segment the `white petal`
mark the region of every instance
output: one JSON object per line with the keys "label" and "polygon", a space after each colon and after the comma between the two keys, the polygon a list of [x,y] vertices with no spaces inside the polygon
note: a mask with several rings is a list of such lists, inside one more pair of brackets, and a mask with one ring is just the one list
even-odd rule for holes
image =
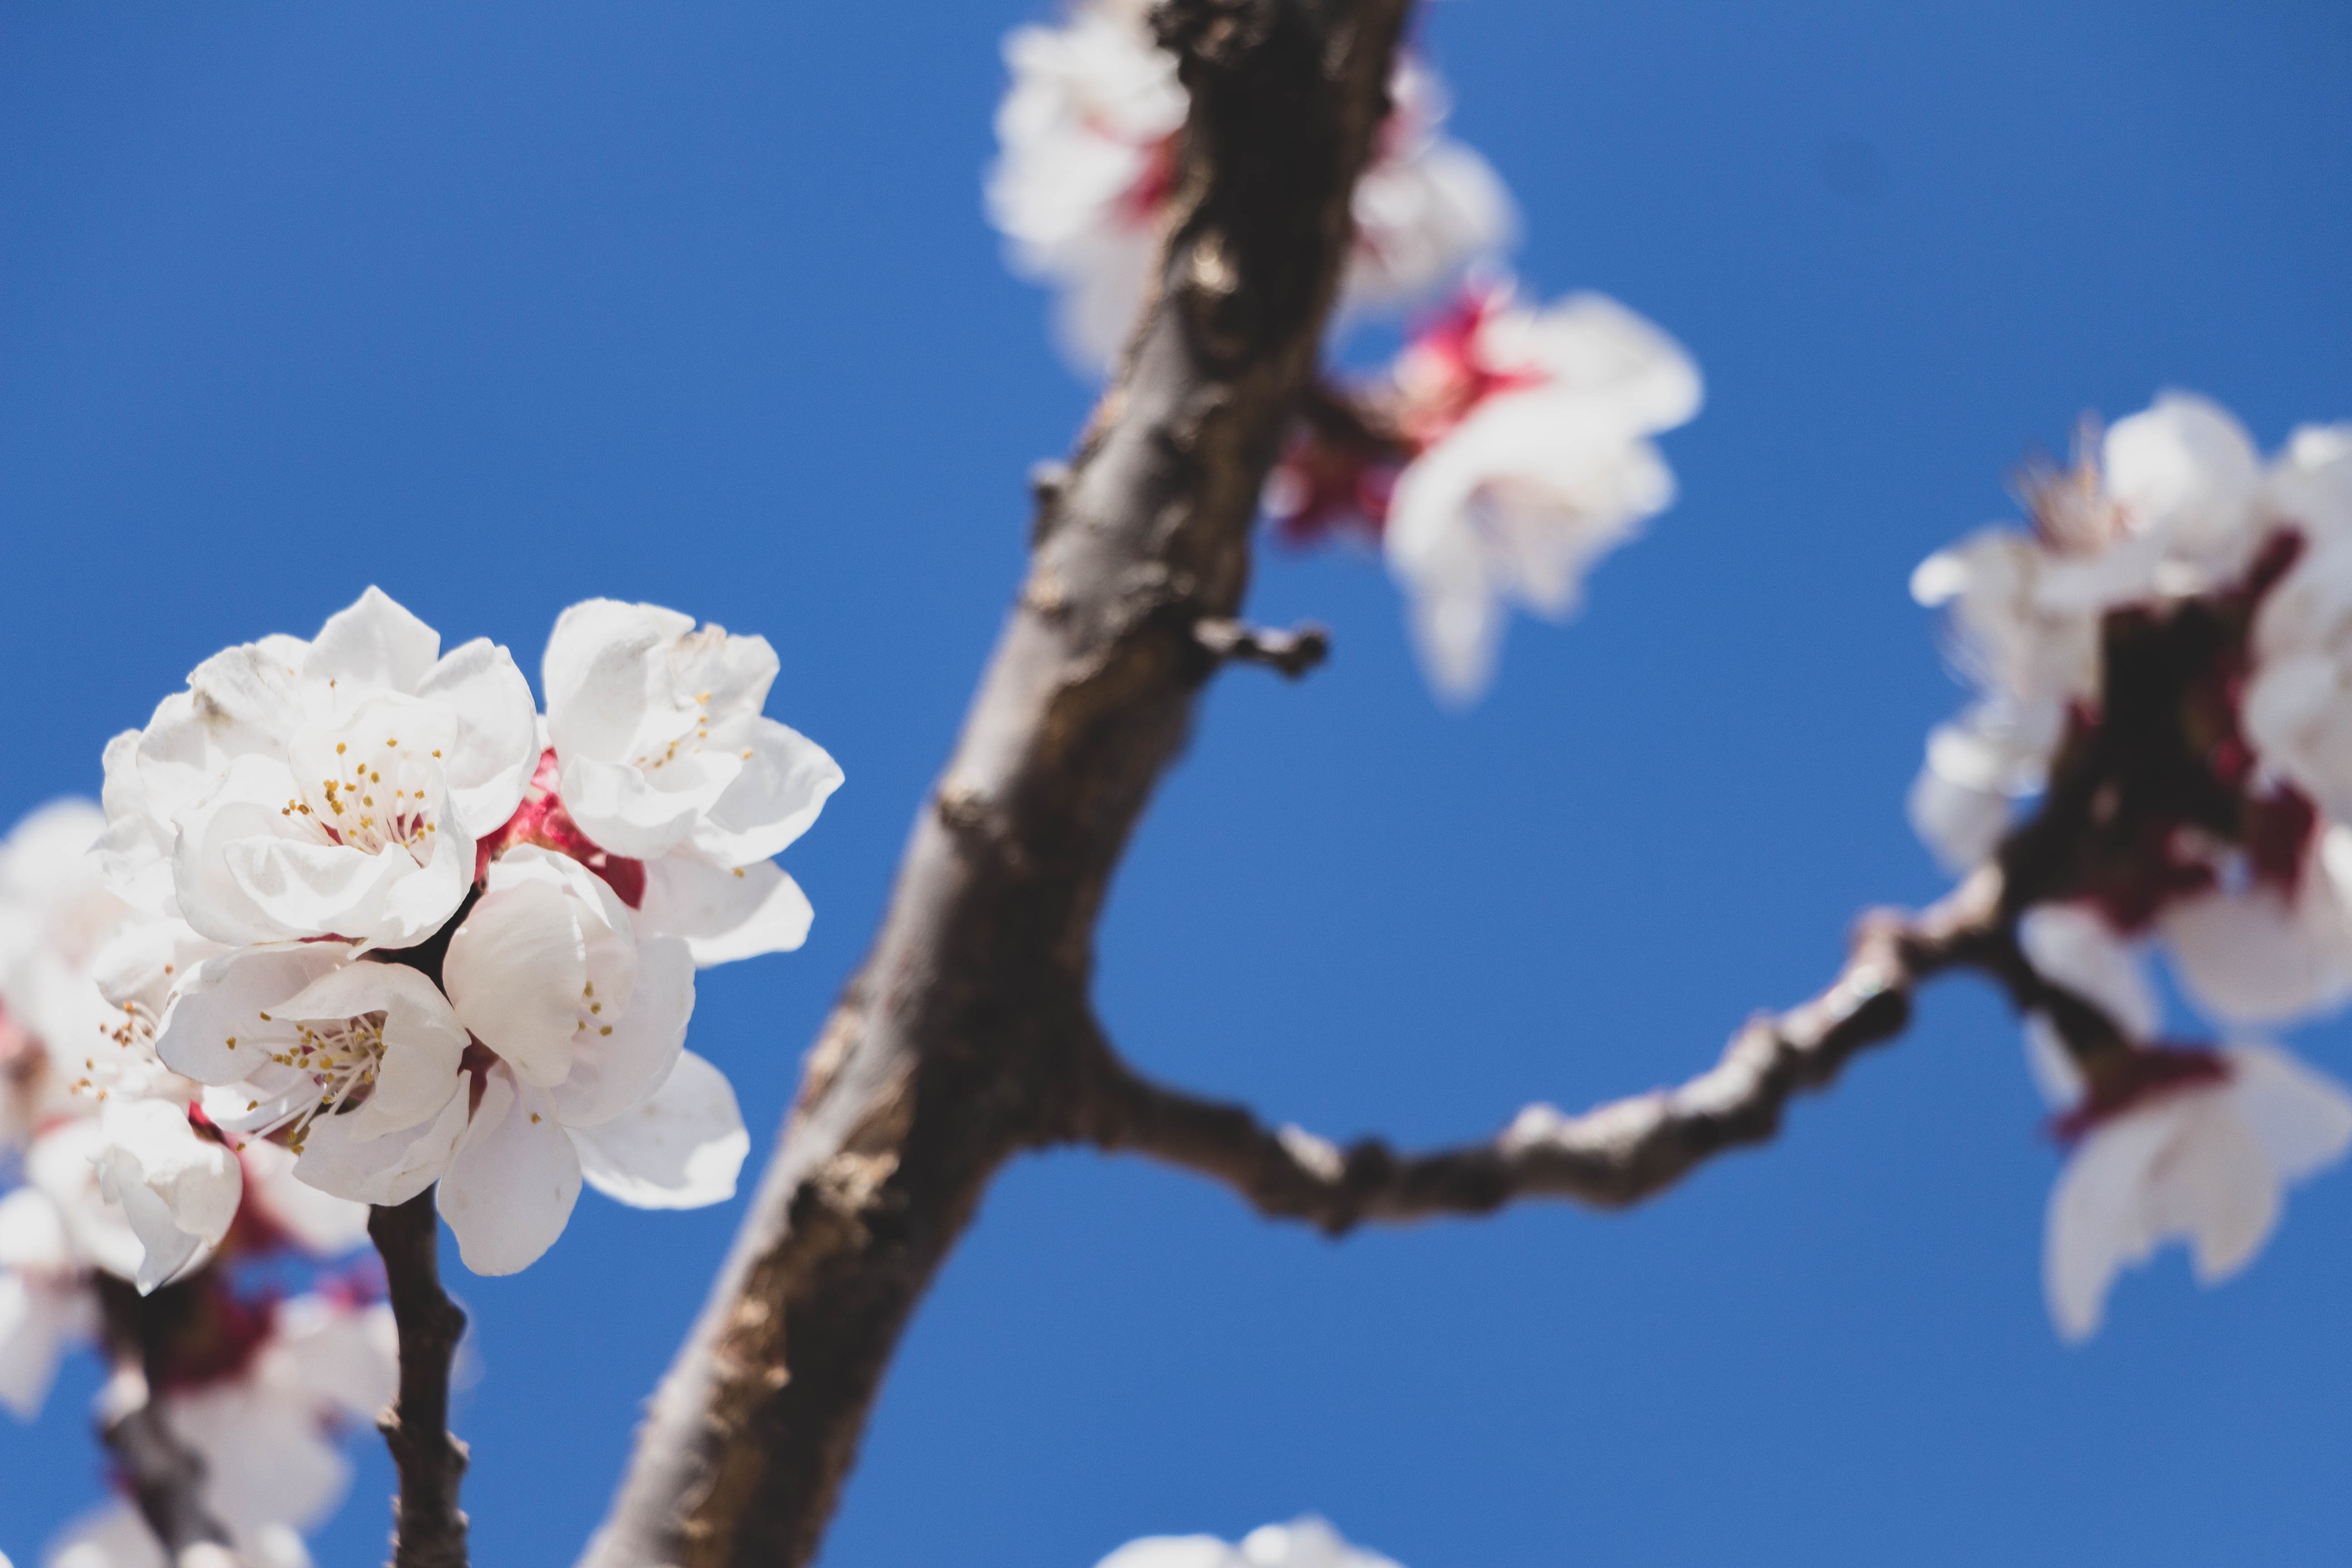
{"label": "white petal", "polygon": [[2037,1011],[2025,1016],[2022,1032],[2028,1072],[2047,1105],[2061,1114],[2080,1104],[2087,1087],[2083,1074],[2048,1016]]}
{"label": "white petal", "polygon": [[2158,1237],[2182,1236],[2190,1242],[2195,1276],[2209,1286],[2236,1273],[2251,1262],[2275,1228],[2282,1210],[2281,1182],[2229,1093],[2208,1089],[2182,1096],[2189,1107],[2179,1137],[2150,1173],[2147,1196]]}
{"label": "white petal", "polygon": [[351,1468],[330,1436],[317,1401],[286,1397],[252,1381],[234,1380],[178,1394],[165,1401],[164,1415],[173,1432],[205,1460],[205,1500],[236,1539],[241,1555],[259,1555],[255,1547],[282,1551],[282,1543],[271,1542],[269,1526],[314,1527],[331,1512],[348,1489]]}
{"label": "white petal", "polygon": [[1239,1558],[1251,1568],[1399,1568],[1392,1561],[1377,1553],[1349,1546],[1328,1522],[1310,1514],[1285,1525],[1266,1525],[1252,1531],[1240,1542]]}
{"label": "white petal", "polygon": [[807,830],[845,777],[839,766],[822,747],[781,723],[754,715],[741,732],[741,769],[695,825],[688,840],[696,857],[723,867],[746,866],[781,852]]}
{"label": "white petal", "polygon": [[277,1016],[284,1002],[345,963],[352,950],[346,944],[321,942],[284,949],[237,952],[205,961],[183,985],[162,1019],[156,1044],[157,1054],[173,1070],[204,1084],[236,1084],[265,1066],[268,1051],[296,1039],[295,1019]]}
{"label": "white petal", "polygon": [[599,1124],[644,1099],[667,1075],[679,1058],[695,1002],[693,961],[685,942],[674,937],[646,937],[637,950],[634,989],[625,1000],[591,1016],[611,1020],[593,1029],[583,1028],[570,1047],[569,1075],[547,1092],[564,1123],[576,1128]]}
{"label": "white petal", "polygon": [[372,1417],[392,1402],[398,1390],[397,1332],[388,1305],[354,1306],[316,1295],[303,1295],[281,1303],[273,1321],[267,1377],[313,1402],[336,1407],[349,1417]]}
{"label": "white petal", "polygon": [[43,1406],[67,1349],[92,1330],[96,1314],[89,1291],[80,1286],[55,1283],[16,1270],[0,1268],[0,1404],[23,1421],[36,1418]]}
{"label": "white petal", "polygon": [[2205,398],[2178,392],[2163,394],[2148,410],[2116,422],[2106,434],[2102,458],[2108,493],[2124,504],[2140,529],[2168,532],[2171,549],[2233,565],[2245,542],[2249,507],[2261,476],[2257,453],[2242,426],[2225,409]]}
{"label": "white petal", "polygon": [[2352,993],[2352,915],[2346,910],[2323,858],[2315,857],[2306,868],[2305,885],[2292,904],[2273,888],[2259,886],[2234,891],[2216,890],[2175,900],[2161,916],[2160,930],[2185,986],[2200,1006],[2223,1021],[2242,1024],[2283,1022],[2333,1008]]}
{"label": "white petal", "polygon": [[0,1196],[0,1268],[54,1277],[68,1276],[77,1266],[63,1216],[49,1195],[33,1187],[20,1187]]}
{"label": "white petal", "polygon": [[[624,763],[691,731],[697,714],[692,703],[679,706],[670,659],[671,647],[695,626],[691,617],[656,606],[593,599],[571,606],[559,616],[543,658],[542,677],[550,739],[567,764],[583,758]],[[607,844],[616,853],[635,853]]]}
{"label": "white petal", "polygon": [[1098,1563],[1096,1568],[1244,1568],[1244,1563],[1226,1542],[1210,1535],[1145,1537],[1117,1549]]}
{"label": "white petal", "polygon": [[469,837],[479,840],[505,823],[519,805],[540,755],[537,710],[527,682],[506,648],[478,638],[450,652],[428,671],[416,688],[417,694],[446,705],[457,718],[456,732],[444,760],[450,803],[457,821]]}
{"label": "white petal", "polygon": [[346,1125],[352,1118],[339,1116],[322,1117],[310,1124],[295,1171],[297,1178],[323,1192],[354,1202],[391,1206],[405,1202],[442,1177],[467,1125],[468,1095],[463,1092],[452,1094],[433,1121],[363,1141],[353,1138]]}
{"label": "white petal", "polygon": [[1906,797],[1906,814],[1915,831],[1945,869],[1958,876],[1985,863],[1996,850],[2011,822],[2011,802],[2007,794],[1956,782],[1932,765],[1922,768]]}
{"label": "white petal", "polygon": [[190,1124],[184,1109],[168,1101],[110,1101],[100,1120],[107,1144],[99,1165],[101,1187],[109,1200],[121,1204],[145,1252],[136,1276],[142,1294],[173,1278],[223,1238],[234,1218],[242,1190],[241,1171],[234,1154],[221,1143],[199,1135]]}
{"label": "white petal", "polygon": [[2352,1143],[2352,1097],[2340,1083],[2283,1051],[2268,1046],[2247,1045],[2231,1047],[2225,1053],[2232,1067],[2231,1089],[2235,1105],[2280,1179],[2298,1183],[2342,1159]]}
{"label": "white petal", "polygon": [[587,1183],[609,1197],[642,1209],[694,1208],[731,1198],[750,1142],[733,1091],[722,1073],[698,1055],[681,1053],[667,1079],[651,1097],[610,1121],[591,1128],[573,1128],[572,1134]]}
{"label": "white petal", "polygon": [[375,689],[413,693],[439,655],[439,635],[379,589],[371,585],[353,605],[330,617],[310,647],[302,674],[315,681],[333,680],[345,691]]}
{"label": "white petal", "polygon": [[636,915],[640,930],[684,937],[698,965],[704,966],[800,948],[813,923],[814,911],[800,887],[773,862],[763,860],[730,870],[673,856],[647,861],[646,890]]}
{"label": "white petal", "polygon": [[[292,831],[281,821],[281,810],[297,791],[291,771],[274,758],[252,755],[236,758],[210,792],[178,815],[171,875],[179,913],[203,936],[235,947],[327,933],[310,925],[289,925],[262,908],[243,885],[231,852],[247,868],[257,868],[261,855],[253,846],[277,840]],[[353,865],[351,873],[364,876],[366,868]],[[336,852],[364,859],[355,849]]]}
{"label": "white petal", "polygon": [[367,1241],[368,1209],[365,1205],[333,1196],[299,1179],[296,1173],[297,1156],[281,1145],[260,1140],[248,1141],[238,1152],[245,1174],[245,1198],[268,1224],[313,1257],[328,1258],[350,1251]]}
{"label": "white petal", "polygon": [[634,858],[652,858],[685,842],[699,816],[716,803],[744,770],[741,758],[704,752],[681,755],[655,773],[633,764],[584,757],[568,758],[561,776],[560,792],[567,812],[596,845],[608,852]]}
{"label": "white petal", "polygon": [[339,1020],[383,1012],[383,1058],[371,1092],[357,1110],[332,1117],[352,1141],[362,1142],[432,1121],[459,1087],[459,1064],[468,1041],[453,1006],[420,971],[396,963],[357,962],[339,966],[278,1005],[287,1019]]}
{"label": "white petal", "polygon": [[561,1082],[571,1068],[572,1041],[589,978],[588,951],[576,900],[545,881],[523,880],[485,894],[453,934],[444,966],[444,984],[466,1026],[531,1083],[548,1085]]}
{"label": "white petal", "polygon": [[2160,1019],[2159,1005],[2137,958],[2099,914],[2084,905],[2068,903],[2035,905],[2019,921],[2018,941],[2033,968],[2047,980],[2097,1005],[2130,1038],[2143,1042],[2156,1036]]}
{"label": "white petal", "polygon": [[561,1234],[576,1202],[582,1179],[578,1157],[544,1092],[520,1083],[503,1068],[487,1073],[482,1098],[438,1189],[437,1206],[458,1240],[461,1258],[477,1274],[501,1275],[517,1272],[537,1259]]}
{"label": "white petal", "polygon": [[2182,1111],[2177,1095],[2146,1110],[2123,1116],[2092,1130],[2075,1149],[2051,1195],[2045,1231],[2044,1283],[2050,1311],[2063,1339],[2083,1341],[2097,1331],[2114,1276],[2122,1266],[2146,1261],[2158,1237],[2146,1191],[2154,1168],[2179,1136]]}
{"label": "white petal", "polygon": [[74,1520],[48,1542],[42,1560],[43,1568],[173,1568],[152,1532],[130,1503],[117,1500]]}

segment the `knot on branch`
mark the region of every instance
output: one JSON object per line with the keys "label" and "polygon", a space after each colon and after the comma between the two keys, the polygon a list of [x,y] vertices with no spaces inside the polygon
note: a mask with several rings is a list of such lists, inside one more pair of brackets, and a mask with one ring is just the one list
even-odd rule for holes
{"label": "knot on branch", "polygon": [[1215,661],[1263,665],[1294,680],[1325,661],[1331,651],[1329,630],[1316,623],[1305,623],[1288,632],[1255,627],[1232,618],[1208,617],[1194,624],[1193,638]]}

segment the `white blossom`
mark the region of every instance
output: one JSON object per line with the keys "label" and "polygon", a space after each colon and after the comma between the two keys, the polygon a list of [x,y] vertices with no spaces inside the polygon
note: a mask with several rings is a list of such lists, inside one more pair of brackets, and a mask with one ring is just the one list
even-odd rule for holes
{"label": "white blossom", "polygon": [[2045,1241],[2045,1283],[2052,1314],[2063,1337],[2077,1342],[2097,1331],[2113,1278],[2121,1268],[2146,1263],[2163,1242],[2179,1239],[2190,1247],[2197,1279],[2210,1286],[2238,1273],[2257,1255],[2280,1220],[2284,1188],[2340,1160],[2352,1143],[2352,1093],[2272,1046],[2238,1045],[2218,1052],[2221,1075],[2157,1089],[2093,1125],[2081,1138],[2051,1196]]}
{"label": "white blossom", "polygon": [[[808,931],[813,911],[798,886],[771,859],[806,832],[844,776],[824,749],[761,712],[780,664],[762,637],[732,635],[662,607],[596,599],[565,610],[550,638],[543,668],[549,732],[562,810],[596,849],[644,863],[639,913],[647,929],[685,938],[698,963],[706,964],[798,947]],[[580,847],[556,837],[547,847],[575,851]]]}
{"label": "white blossom", "polygon": [[67,1349],[95,1331],[97,1312],[85,1268],[68,1234],[63,1216],[50,1197],[32,1187],[21,1187],[0,1197],[0,1405],[26,1421],[39,1413]]}
{"label": "white blossom", "polygon": [[307,643],[283,635],[226,650],[197,667],[185,691],[163,700],[145,730],[118,736],[106,752],[106,867],[118,892],[155,913],[179,915],[205,938],[237,946],[332,937],[367,946],[404,946],[429,937],[458,906],[474,874],[474,843],[512,815],[536,760],[536,715],[527,684],[505,650],[479,638],[442,657],[437,634],[373,587]]}
{"label": "white blossom", "polygon": [[729,1197],[748,1143],[730,1089],[706,1062],[680,1070],[693,1001],[693,959],[683,938],[642,934],[608,885],[572,859],[534,846],[518,846],[488,867],[483,896],[451,936],[444,970],[446,995],[415,968],[366,959],[334,942],[243,952],[207,962],[174,1000],[157,1048],[175,1068],[206,1085],[206,1112],[235,1134],[284,1137],[299,1151],[293,1173],[312,1185],[359,1203],[399,1204],[433,1184],[467,1267],[485,1274],[512,1273],[536,1259],[564,1228],[583,1178],[635,1206],[691,1206]]}
{"label": "white blossom", "polygon": [[1578,607],[1586,572],[1674,499],[1674,478],[1649,437],[1688,421],[1703,397],[1698,371],[1675,342],[1633,312],[1597,294],[1576,295],[1541,310],[1520,306],[1500,287],[1475,300],[1466,317],[1410,345],[1396,368],[1404,431],[1420,447],[1396,478],[1383,539],[1389,565],[1409,597],[1414,639],[1433,688],[1450,702],[1474,700],[1489,683],[1509,606],[1559,619]]}
{"label": "white blossom", "polygon": [[1286,1524],[1265,1525],[1248,1533],[1237,1545],[1206,1535],[1147,1537],[1129,1543],[1104,1558],[1097,1568],[1400,1568],[1391,1559],[1346,1542],[1328,1522],[1309,1515]]}
{"label": "white blossom", "polygon": [[2030,1017],[2026,1043],[2032,1073],[2074,1140],[2071,1154],[2049,1203],[2044,1247],[2045,1295],[2061,1335],[2077,1342],[2096,1331],[2116,1272],[2146,1262],[2169,1239],[2188,1244],[2200,1283],[2215,1284],[2244,1268],[2259,1252],[2281,1217],[2284,1188],[2340,1160],[2352,1145],[2352,1092],[2273,1046],[2242,1043],[2211,1052],[2156,1045],[2161,1009],[2140,961],[2096,914],[2077,906],[2039,906],[2021,921],[2020,940],[2036,972],[2100,1008],[2130,1044],[2126,1055],[2105,1062],[2104,1082],[2090,1081],[2064,1048],[2046,1016]]}
{"label": "white blossom", "polygon": [[[200,1500],[229,1531],[236,1552],[252,1568],[305,1568],[311,1561],[301,1537],[333,1512],[348,1489],[352,1468],[335,1438],[339,1427],[373,1418],[391,1399],[397,1387],[396,1333],[389,1309],[313,1294],[289,1300],[270,1310],[266,1333],[235,1373],[186,1388],[165,1388],[157,1394],[165,1425],[205,1463]],[[47,1568],[166,1568],[164,1552],[129,1502],[115,1502],[68,1526],[47,1550]]]}
{"label": "white blossom", "polygon": [[2314,546],[2264,602],[2254,633],[2255,668],[2244,716],[2249,736],[2269,762],[2326,805],[2325,752],[2330,744],[2333,644],[2351,561],[2328,546],[2352,528],[2352,439],[2338,430],[2305,429],[2266,470],[2248,434],[2224,408],[2194,395],[2172,393],[2105,431],[2095,459],[2032,486],[2033,531],[1990,528],[1922,563],[1911,580],[1916,600],[1950,614],[1956,664],[1979,689],[1976,706],[1930,736],[1927,762],[1911,797],[1915,826],[1950,868],[1979,864],[2009,820],[2012,802],[2039,792],[2073,705],[2095,702],[2101,692],[2099,627],[2106,613],[2131,603],[2167,605],[2227,587],[2242,575],[2266,540],[2284,528],[2301,532]]}
{"label": "white blossom", "polygon": [[[1079,0],[1062,25],[1016,27],[1003,46],[1012,84],[995,119],[1001,152],[986,180],[987,206],[1016,270],[1058,289],[1057,333],[1074,365],[1097,372],[1116,353],[1143,299],[1176,174],[1177,146],[1189,106],[1171,57],[1155,45],[1140,0]],[[1441,132],[1450,108],[1444,85],[1427,66],[1408,55],[1401,58],[1390,90],[1394,107],[1352,200],[1357,238],[1343,279],[1343,312],[1412,303],[1449,284],[1474,260],[1497,254],[1511,241],[1517,221],[1508,193],[1484,158]]]}

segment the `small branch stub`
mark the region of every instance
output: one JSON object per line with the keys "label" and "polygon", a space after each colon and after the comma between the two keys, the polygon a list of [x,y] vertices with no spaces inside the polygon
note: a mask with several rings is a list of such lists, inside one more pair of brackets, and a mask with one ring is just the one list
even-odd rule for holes
{"label": "small branch stub", "polygon": [[1218,661],[1263,665],[1294,680],[1327,660],[1330,651],[1330,635],[1326,627],[1307,622],[1288,632],[1255,627],[1232,618],[1210,617],[1195,623],[1194,637],[1199,645]]}
{"label": "small branch stub", "polygon": [[385,1267],[390,1300],[398,1330],[399,1390],[394,1403],[377,1421],[397,1469],[399,1482],[392,1542],[394,1568],[467,1568],[468,1520],[458,1505],[460,1486],[468,1460],[467,1449],[446,1429],[451,1364],[466,1327],[466,1316],[442,1288],[437,1272],[437,1215],[433,1187],[400,1205],[372,1207],[368,1229]]}

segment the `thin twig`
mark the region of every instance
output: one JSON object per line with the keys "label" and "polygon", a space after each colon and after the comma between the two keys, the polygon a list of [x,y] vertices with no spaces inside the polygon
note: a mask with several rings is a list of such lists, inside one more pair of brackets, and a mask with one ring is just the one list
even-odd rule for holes
{"label": "thin twig", "polygon": [[467,1446],[448,1432],[447,1411],[451,1364],[466,1326],[466,1316],[442,1288],[437,1272],[437,1218],[433,1187],[399,1205],[371,1208],[368,1229],[386,1268],[390,1301],[398,1329],[399,1390],[394,1404],[377,1419],[399,1474],[392,1562],[395,1568],[464,1568],[467,1561],[467,1518],[459,1506],[459,1489],[468,1459]]}
{"label": "thin twig", "polygon": [[1813,999],[1780,1016],[1758,1016],[1735,1035],[1715,1067],[1682,1085],[1607,1103],[1572,1117],[1543,1103],[1527,1108],[1492,1141],[1406,1156],[1373,1138],[1343,1149],[1295,1125],[1268,1129],[1248,1110],[1145,1081],[1103,1044],[1085,1137],[1106,1150],[1134,1150],[1224,1183],[1267,1216],[1301,1219],[1336,1236],[1363,1222],[1400,1222],[1442,1215],[1483,1215],[1520,1197],[1558,1197],[1613,1209],[1655,1196],[1716,1152],[1770,1139],[1793,1095],[1826,1086],[1854,1054],[1896,1037],[1909,1020],[1911,993],[1921,981],[1957,966],[1979,968],[2000,981],[2021,1007],[2065,1003],[2023,964],[2000,897],[2000,874],[1988,869],[1918,916],[1882,910],[1862,921],[1838,979]]}
{"label": "thin twig", "polygon": [[230,1535],[203,1499],[205,1466],[202,1457],[173,1432],[152,1391],[151,1372],[160,1362],[161,1341],[170,1331],[190,1286],[171,1285],[143,1299],[129,1282],[100,1274],[98,1279],[110,1374],[99,1398],[98,1434],[114,1458],[142,1515],[173,1561],[231,1565],[237,1560],[227,1551]]}
{"label": "thin twig", "polygon": [[1223,661],[1263,665],[1294,680],[1325,661],[1330,652],[1330,635],[1326,627],[1308,622],[1288,632],[1254,626],[1230,617],[1209,617],[1195,623],[1194,638],[1208,653]]}

